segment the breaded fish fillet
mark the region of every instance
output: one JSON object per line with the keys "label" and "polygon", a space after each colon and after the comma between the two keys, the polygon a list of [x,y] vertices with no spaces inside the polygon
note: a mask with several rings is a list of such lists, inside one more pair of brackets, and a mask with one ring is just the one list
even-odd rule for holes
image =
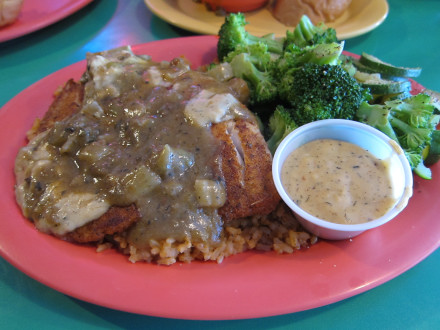
{"label": "breaded fish fillet", "polygon": [[242,119],[236,121],[231,120],[212,125],[212,131],[215,137],[222,141],[221,156],[221,169],[226,185],[226,191],[227,197],[225,205],[219,209],[219,213],[225,220],[229,220],[241,218],[257,214],[267,214],[274,210],[280,199],[273,182],[272,175],[272,158],[265,141],[258,127],[255,123]]}
{"label": "breaded fish fillet", "polygon": [[[225,221],[242,218],[258,214],[267,214],[274,210],[279,202],[280,198],[275,188],[271,175],[272,158],[262,135],[255,121],[244,119],[226,121],[212,125],[211,131],[216,138],[221,141],[220,155],[219,174],[224,180],[226,188],[226,203],[219,209],[219,213]],[[124,231],[140,219],[140,215],[134,204],[126,207],[112,207],[102,216],[76,229],[65,236],[67,240],[82,243],[101,241],[105,236]],[[81,109],[84,95],[84,85],[70,79],[59,93],[43,118],[35,124],[29,135],[29,139],[52,127],[56,122],[67,118]]]}
{"label": "breaded fish fillet", "polygon": [[[135,206],[131,205],[126,207],[119,207],[113,206],[103,215],[97,219],[82,226],[67,234],[65,238],[70,241],[81,243],[94,242],[102,240],[107,235],[111,235],[125,230],[140,219],[140,215]],[[31,139],[40,133],[50,129],[55,123],[71,116],[80,110],[83,102],[84,92],[84,85],[71,79],[56,93],[54,100],[41,120],[36,120],[33,127],[28,133],[28,138]]]}
{"label": "breaded fish fillet", "polygon": [[123,231],[140,219],[140,215],[135,205],[133,204],[126,207],[119,207],[113,206],[103,215],[97,219],[86,224],[67,234],[65,238],[70,241],[81,243],[100,241],[106,235],[111,235]]}
{"label": "breaded fish fillet", "polygon": [[54,123],[62,120],[78,112],[82,106],[84,95],[84,85],[71,79],[66,82],[66,84],[60,90],[55,93],[55,98],[45,115],[41,120],[37,119],[32,128],[28,133],[28,138],[30,139],[42,132],[52,127]]}

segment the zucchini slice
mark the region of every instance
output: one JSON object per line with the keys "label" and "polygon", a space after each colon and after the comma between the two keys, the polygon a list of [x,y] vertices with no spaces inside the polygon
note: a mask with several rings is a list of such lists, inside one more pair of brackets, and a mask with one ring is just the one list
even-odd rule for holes
{"label": "zucchini slice", "polygon": [[411,91],[411,82],[408,80],[401,80],[397,81],[393,80],[383,79],[379,73],[368,73],[360,71],[355,73],[354,78],[360,82],[363,87],[367,87],[373,95],[379,95],[398,94]]}
{"label": "zucchini slice", "polygon": [[424,164],[428,166],[437,163],[440,159],[440,131],[438,130],[434,130],[432,134],[431,143],[428,150],[427,156],[424,160]]}
{"label": "zucchini slice", "polygon": [[435,107],[436,109],[435,113],[437,114],[440,113],[440,93],[429,89],[426,89],[421,92],[428,95],[431,97],[432,103]]}
{"label": "zucchini slice", "polygon": [[358,63],[360,63],[374,71],[380,73],[385,76],[408,77],[418,77],[422,70],[420,67],[409,68],[407,67],[399,67],[382,61],[376,57],[372,55],[366,53],[362,53]]}
{"label": "zucchini slice", "polygon": [[431,180],[432,178],[432,173],[430,168],[426,167],[424,163],[422,162],[420,162],[418,166],[414,169],[414,173],[421,177],[422,178],[427,180]]}

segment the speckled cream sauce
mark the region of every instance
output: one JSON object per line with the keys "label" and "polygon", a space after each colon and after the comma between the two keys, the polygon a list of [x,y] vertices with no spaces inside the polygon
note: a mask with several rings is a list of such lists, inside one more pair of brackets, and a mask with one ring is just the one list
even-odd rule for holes
{"label": "speckled cream sauce", "polygon": [[369,152],[356,145],[343,141],[328,139],[318,139],[305,144],[293,151],[287,158],[282,168],[281,179],[286,191],[296,204],[309,213],[321,219],[336,223],[353,224],[368,222],[385,214],[395,203],[390,175],[386,161],[378,159]]}

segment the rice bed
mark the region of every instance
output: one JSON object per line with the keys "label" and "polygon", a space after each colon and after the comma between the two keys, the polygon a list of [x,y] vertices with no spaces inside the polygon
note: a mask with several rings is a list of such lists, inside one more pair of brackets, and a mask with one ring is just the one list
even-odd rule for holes
{"label": "rice bed", "polygon": [[227,257],[249,250],[268,251],[272,250],[280,254],[285,253],[292,253],[297,250],[308,247],[317,242],[317,237],[307,232],[303,229],[285,204],[281,202],[275,211],[268,215],[262,216],[253,216],[248,218],[235,220],[225,224],[222,236],[219,241],[211,244],[205,242],[177,241],[171,238],[160,241],[150,240],[148,247],[141,250],[129,244],[123,234],[112,237],[113,245],[107,242],[98,245],[98,252],[114,246],[129,256],[129,260],[134,263],[140,261],[155,263],[163,265],[169,265],[179,262],[189,263],[194,260],[222,262]]}

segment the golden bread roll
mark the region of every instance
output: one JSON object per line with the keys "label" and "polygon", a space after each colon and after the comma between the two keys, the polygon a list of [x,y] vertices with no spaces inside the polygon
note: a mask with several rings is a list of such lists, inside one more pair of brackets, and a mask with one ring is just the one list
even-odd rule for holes
{"label": "golden bread roll", "polygon": [[276,19],[287,26],[296,26],[303,15],[307,15],[315,25],[322,22],[329,22],[333,21],[342,15],[347,9],[351,2],[351,0],[278,0],[274,2],[273,10],[273,14]]}
{"label": "golden bread roll", "polygon": [[3,26],[13,23],[17,18],[20,12],[22,6],[23,0],[0,0],[0,27]]}

